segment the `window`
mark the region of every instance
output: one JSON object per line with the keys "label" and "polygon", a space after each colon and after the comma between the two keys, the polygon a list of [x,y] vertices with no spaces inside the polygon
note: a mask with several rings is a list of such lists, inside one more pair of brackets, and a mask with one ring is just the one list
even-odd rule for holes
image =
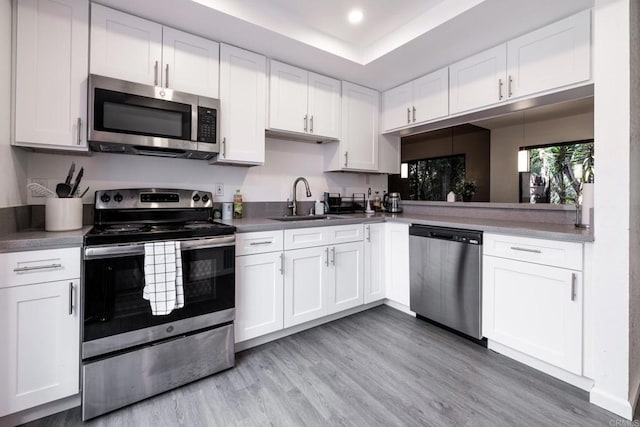
{"label": "window", "polygon": [[584,140],[552,144],[524,147],[519,148],[521,153],[527,153],[521,158],[529,157],[529,172],[520,172],[520,202],[562,204],[576,204],[579,195],[582,183],[587,182],[593,182],[594,176],[594,140]]}

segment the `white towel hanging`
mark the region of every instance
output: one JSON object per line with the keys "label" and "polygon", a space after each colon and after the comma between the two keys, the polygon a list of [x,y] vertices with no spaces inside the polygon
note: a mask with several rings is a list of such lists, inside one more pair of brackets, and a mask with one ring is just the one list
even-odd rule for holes
{"label": "white towel hanging", "polygon": [[150,301],[151,309],[153,315],[166,315],[171,313],[174,308],[181,308],[184,304],[184,298],[182,278],[182,268],[180,242],[172,241],[157,242],[145,243],[145,256],[144,260],[145,286],[143,292],[143,298]]}

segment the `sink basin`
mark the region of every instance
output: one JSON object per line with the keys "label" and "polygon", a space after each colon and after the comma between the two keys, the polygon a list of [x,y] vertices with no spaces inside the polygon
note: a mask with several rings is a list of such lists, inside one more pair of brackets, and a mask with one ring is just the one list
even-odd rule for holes
{"label": "sink basin", "polygon": [[295,216],[287,215],[286,216],[276,217],[270,218],[270,219],[278,221],[292,222],[297,221],[305,221],[322,220],[331,219],[331,217],[326,215],[299,215]]}

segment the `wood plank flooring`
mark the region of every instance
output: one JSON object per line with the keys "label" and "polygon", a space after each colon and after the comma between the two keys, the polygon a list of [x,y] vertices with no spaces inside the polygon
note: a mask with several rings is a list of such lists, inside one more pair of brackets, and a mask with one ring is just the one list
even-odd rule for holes
{"label": "wood plank flooring", "polygon": [[[237,354],[235,368],[84,423],[89,426],[290,426],[590,426],[634,425],[588,402],[587,393],[429,324],[386,306],[380,306]],[[76,408],[27,424],[29,426],[67,426],[82,425],[80,409]]]}

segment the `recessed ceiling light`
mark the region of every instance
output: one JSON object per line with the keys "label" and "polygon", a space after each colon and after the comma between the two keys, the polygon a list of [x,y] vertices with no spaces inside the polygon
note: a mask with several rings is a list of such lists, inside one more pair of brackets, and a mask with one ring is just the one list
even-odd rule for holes
{"label": "recessed ceiling light", "polygon": [[361,22],[363,18],[363,13],[362,11],[358,9],[353,9],[355,10],[350,11],[348,15],[348,19],[351,24],[357,24]]}

